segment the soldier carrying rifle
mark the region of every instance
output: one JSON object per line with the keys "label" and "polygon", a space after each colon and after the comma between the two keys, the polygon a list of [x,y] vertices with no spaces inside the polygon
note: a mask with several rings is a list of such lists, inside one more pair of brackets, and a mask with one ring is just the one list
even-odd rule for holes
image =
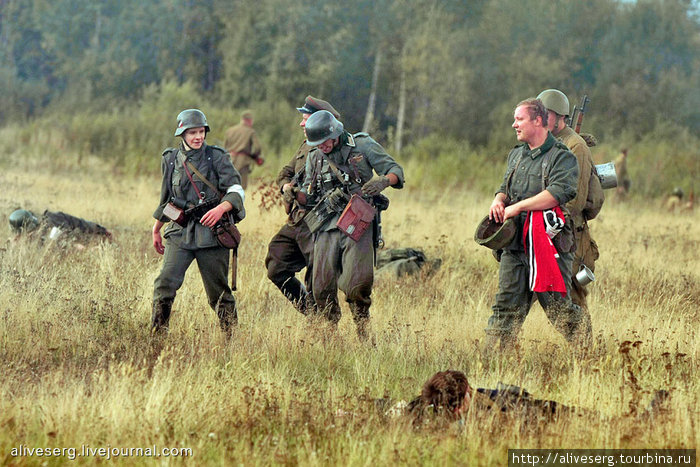
{"label": "soldier carrying rifle", "polygon": [[[231,163],[227,153],[222,148],[206,145],[205,140],[209,127],[204,113],[196,109],[187,109],[178,114],[175,136],[180,136],[183,140],[178,148],[169,148],[164,151],[161,164],[163,176],[159,204],[154,213],[155,222],[152,234],[154,248],[158,254],[164,255],[162,269],[154,284],[154,293],[151,329],[154,334],[161,334],[167,331],[173,302],[190,264],[196,259],[207,295],[210,307],[216,311],[223,331],[229,338],[237,321],[237,313],[235,301],[227,281],[227,273],[229,265],[229,247],[222,246],[215,231],[229,215],[235,223],[245,216],[243,204],[244,194],[239,174]],[[161,238],[161,227],[171,220],[175,221],[170,223]]]}

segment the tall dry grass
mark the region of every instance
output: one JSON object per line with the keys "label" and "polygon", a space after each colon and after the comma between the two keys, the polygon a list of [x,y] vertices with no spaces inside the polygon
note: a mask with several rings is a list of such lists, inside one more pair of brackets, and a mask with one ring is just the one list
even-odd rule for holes
{"label": "tall dry grass", "polygon": [[[208,308],[196,266],[192,266],[175,303],[170,335],[162,352],[154,356],[148,332],[153,281],[161,263],[150,244],[151,214],[158,196],[159,179],[127,177],[93,159],[67,154],[48,155],[31,148],[25,154],[0,162],[0,211],[5,215],[20,206],[36,211],[61,210],[99,222],[115,232],[114,243],[93,244],[82,250],[27,238],[13,239],[6,223],[0,229],[6,239],[0,248],[0,463],[16,465],[67,463],[65,458],[12,457],[11,450],[21,445],[32,447],[188,447],[197,465],[340,464],[505,464],[508,448],[695,448],[698,444],[700,261],[700,229],[697,213],[674,215],[664,212],[657,201],[642,205],[609,202],[591,228],[602,253],[588,297],[597,341],[585,358],[577,358],[535,305],[524,326],[521,350],[490,359],[483,354],[483,332],[497,285],[497,266],[489,252],[472,242],[473,231],[491,199],[465,189],[411,188],[411,182],[421,176],[407,167],[407,189],[389,192],[393,204],[384,217],[387,248],[412,246],[444,261],[436,274],[398,279],[377,277],[372,308],[376,347],[359,344],[346,305],[337,336],[298,314],[266,277],[264,265],[267,242],[285,220],[282,210],[260,209],[260,196],[250,189],[247,201],[248,217],[240,226],[244,237],[240,252],[237,301],[241,326],[230,344],[223,341],[213,312]],[[434,372],[450,368],[464,370],[474,386],[493,387],[500,381],[520,385],[539,397],[592,410],[589,414],[546,423],[495,413],[470,412],[462,425],[437,423],[415,430],[408,419],[390,419],[375,407],[374,398],[408,399],[417,395],[423,382]],[[660,387],[672,392],[668,412],[653,419],[636,417]],[[122,464],[175,463],[183,460],[131,458],[121,458]],[[96,458],[77,458],[79,464],[93,464]]]}

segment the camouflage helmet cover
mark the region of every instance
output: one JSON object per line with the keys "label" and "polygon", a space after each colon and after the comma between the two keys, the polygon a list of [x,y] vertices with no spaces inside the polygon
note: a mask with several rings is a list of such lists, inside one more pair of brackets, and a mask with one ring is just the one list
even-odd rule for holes
{"label": "camouflage helmet cover", "polygon": [[305,126],[305,130],[307,138],[307,144],[310,146],[317,146],[330,139],[336,138],[342,134],[344,130],[343,124],[334,117],[332,113],[326,110],[321,110],[311,115],[306,122]]}
{"label": "camouflage helmet cover", "polygon": [[200,109],[188,109],[180,112],[177,117],[177,127],[173,136],[180,136],[188,129],[193,128],[204,127],[206,132],[210,131],[205,114]]}
{"label": "camouflage helmet cover", "polygon": [[543,91],[536,97],[543,102],[546,109],[554,112],[562,116],[570,116],[570,105],[567,96],[562,92],[556,89],[548,89]]}
{"label": "camouflage helmet cover", "polygon": [[22,230],[31,231],[35,229],[39,226],[39,221],[34,214],[29,211],[23,209],[19,209],[12,212],[9,217],[9,222],[12,228],[16,232],[21,232]]}

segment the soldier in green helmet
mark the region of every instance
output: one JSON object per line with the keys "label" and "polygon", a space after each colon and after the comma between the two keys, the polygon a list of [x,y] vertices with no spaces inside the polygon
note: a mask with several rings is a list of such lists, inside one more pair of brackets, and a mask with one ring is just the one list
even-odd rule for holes
{"label": "soldier in green helmet", "polygon": [[[178,114],[175,135],[183,138],[178,148],[168,148],[162,153],[161,167],[163,176],[159,204],[153,215],[155,221],[152,232],[153,245],[157,253],[164,256],[162,268],[155,281],[151,327],[153,334],[164,334],[167,330],[176,293],[184,281],[185,274],[192,261],[196,260],[201,274],[210,307],[217,313],[222,330],[229,338],[238,319],[235,300],[227,281],[229,262],[229,250],[219,245],[212,230],[223,217],[232,215],[235,221],[243,219],[246,213],[243,206],[244,194],[239,175],[231,163],[226,151],[220,147],[207,145],[205,140],[209,127],[204,113],[197,109],[187,109]],[[213,206],[198,218],[194,217],[176,222],[171,222],[166,209],[175,206],[196,206],[205,203]],[[167,222],[168,226],[161,237],[161,229]]]}
{"label": "soldier in green helmet", "polygon": [[86,240],[90,237],[112,240],[112,233],[99,224],[62,212],[46,211],[39,217],[30,211],[23,209],[17,209],[11,213],[8,219],[12,230],[17,234],[37,235],[42,241],[49,240],[69,239],[76,247],[81,248],[82,244],[72,242]]}
{"label": "soldier in green helmet", "polygon": [[516,228],[512,241],[504,247],[500,262],[499,289],[486,330],[488,347],[492,348],[499,344],[501,349],[511,348],[517,341],[517,336],[536,297],[555,328],[571,342],[582,346],[588,336],[585,316],[580,307],[572,303],[570,296],[573,254],[573,232],[569,222],[562,222],[561,207],[575,197],[578,177],[578,167],[575,156],[547,130],[548,117],[546,109],[539,99],[527,99],[515,107],[513,128],[520,143],[508,154],[508,166],[502,183],[489,209],[489,217],[499,223],[513,218]]}
{"label": "soldier in green helmet", "polygon": [[[268,277],[302,314],[308,314],[313,305],[312,280],[313,237],[304,220],[307,210],[295,200],[295,195],[300,189],[305,177],[306,160],[311,147],[307,145],[305,139],[287,165],[284,166],[278,175],[276,182],[287,206],[288,218],[286,223],[270,241],[265,262]],[[328,101],[308,95],[302,106],[296,109],[301,113],[300,128],[304,131],[307,119],[314,113],[320,110],[327,110],[337,118],[341,116]],[[306,267],[303,285],[294,275]]]}
{"label": "soldier in green helmet", "polygon": [[596,242],[592,239],[588,222],[597,216],[604,202],[604,193],[599,179],[596,174],[590,150],[584,139],[566,124],[566,119],[569,115],[570,104],[566,94],[556,89],[547,89],[538,95],[548,112],[548,128],[554,136],[562,141],[576,157],[579,169],[579,173],[576,196],[566,204],[573,222],[576,249],[572,269],[573,273],[571,295],[573,302],[582,308],[586,316],[586,321],[590,322],[586,298],[587,292],[586,288],[580,285],[575,276],[583,264],[593,272],[595,268],[595,262],[599,256],[598,248]]}
{"label": "soldier in green helmet", "polygon": [[[366,217],[371,210],[368,205],[378,207],[383,197],[379,195],[386,187],[402,188],[404,183],[403,169],[382,147],[366,133],[349,134],[331,112],[322,110],[312,114],[305,123],[307,143],[312,148],[306,160],[305,177],[301,190],[294,198],[311,210],[304,219],[314,235],[313,278],[312,282],[313,294],[319,312],[335,325],[340,320],[340,308],[337,295],[338,288],[344,292],[357,327],[358,336],[362,340],[368,339],[374,259],[375,237],[374,227],[376,222],[374,217]],[[347,208],[350,195],[357,195],[355,199],[362,199],[355,205],[360,213],[361,222],[343,232],[338,225],[343,209]],[[349,215],[358,212],[351,209]]]}

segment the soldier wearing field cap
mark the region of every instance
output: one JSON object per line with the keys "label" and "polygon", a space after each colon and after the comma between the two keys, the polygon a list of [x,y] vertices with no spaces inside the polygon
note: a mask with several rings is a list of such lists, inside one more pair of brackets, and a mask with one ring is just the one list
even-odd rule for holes
{"label": "soldier wearing field cap", "polygon": [[[303,219],[306,213],[306,209],[296,201],[295,196],[304,180],[306,159],[311,148],[304,139],[289,163],[282,168],[277,177],[276,182],[284,199],[288,217],[287,221],[270,241],[265,261],[268,277],[302,314],[307,314],[313,305],[313,297],[311,293],[313,246],[312,234]],[[327,110],[337,118],[341,116],[328,101],[308,95],[302,106],[297,108],[301,115],[300,127],[304,132],[307,119],[314,113],[320,110]],[[300,271],[306,267],[303,285],[294,275]]]}
{"label": "soldier wearing field cap", "polygon": [[252,164],[261,165],[265,162],[261,155],[262,151],[260,142],[253,127],[254,121],[253,113],[249,110],[242,112],[240,123],[226,130],[224,147],[230,155],[231,161],[241,176],[241,184],[244,190],[247,188],[249,175],[252,170]]}
{"label": "soldier wearing field cap", "polygon": [[582,308],[590,322],[586,300],[587,290],[574,278],[583,264],[594,272],[595,262],[599,256],[597,245],[591,236],[588,222],[596,217],[602,207],[604,199],[603,189],[595,170],[589,147],[582,137],[566,124],[566,119],[569,115],[570,104],[566,95],[561,91],[554,89],[547,89],[538,95],[548,112],[548,128],[554,136],[562,141],[576,157],[579,171],[576,197],[566,204],[573,222],[576,250],[574,256],[572,269],[571,300]]}

